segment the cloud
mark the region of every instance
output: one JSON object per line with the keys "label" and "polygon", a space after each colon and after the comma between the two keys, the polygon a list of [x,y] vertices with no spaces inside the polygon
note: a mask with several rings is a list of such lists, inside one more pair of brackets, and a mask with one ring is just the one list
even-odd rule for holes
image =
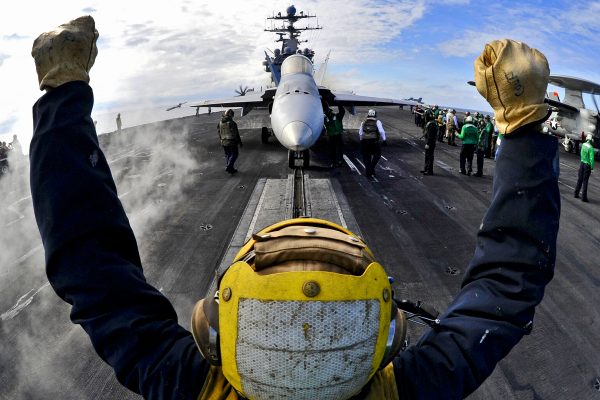
{"label": "cloud", "polygon": [[14,125],[17,119],[17,117],[13,115],[8,117],[3,120],[0,120],[0,132],[10,131]]}

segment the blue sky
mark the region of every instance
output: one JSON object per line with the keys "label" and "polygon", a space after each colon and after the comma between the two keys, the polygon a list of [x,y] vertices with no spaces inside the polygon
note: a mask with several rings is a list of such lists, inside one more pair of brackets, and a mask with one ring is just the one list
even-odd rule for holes
{"label": "blue sky", "polygon": [[[91,75],[96,101],[94,115],[100,118],[122,112],[125,126],[132,121],[126,118],[128,110],[147,108],[165,108],[180,102],[229,97],[240,84],[258,88],[268,83],[268,76],[261,67],[264,49],[273,48],[274,35],[264,31],[267,16],[286,9],[292,2],[277,0],[251,1],[222,1],[174,0],[167,2],[96,0],[64,0],[58,3],[23,0],[12,4],[0,13],[0,140],[7,140],[16,132],[26,144],[31,136],[31,106],[41,94],[37,88],[35,71],[30,52],[33,39],[40,33],[81,15],[92,14],[100,33],[99,54]],[[488,110],[487,102],[465,81],[473,80],[473,62],[488,41],[500,38],[510,38],[523,41],[543,52],[547,57],[553,74],[571,75],[600,83],[600,32],[597,21],[600,14],[600,1],[528,1],[408,0],[307,0],[294,3],[297,9],[317,15],[323,30],[303,35],[315,52],[317,66],[331,50],[326,82],[335,89],[352,90],[359,94],[394,98],[423,97],[426,102],[465,108]],[[185,107],[179,113],[193,112]]]}

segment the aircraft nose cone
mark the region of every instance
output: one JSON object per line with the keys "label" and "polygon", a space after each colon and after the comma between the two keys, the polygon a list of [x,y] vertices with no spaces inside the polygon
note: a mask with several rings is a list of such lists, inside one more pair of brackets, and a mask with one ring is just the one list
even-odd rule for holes
{"label": "aircraft nose cone", "polygon": [[296,151],[301,151],[307,149],[310,145],[312,134],[312,130],[306,123],[299,121],[294,121],[289,123],[284,127],[283,132],[283,143],[287,148],[292,149]]}

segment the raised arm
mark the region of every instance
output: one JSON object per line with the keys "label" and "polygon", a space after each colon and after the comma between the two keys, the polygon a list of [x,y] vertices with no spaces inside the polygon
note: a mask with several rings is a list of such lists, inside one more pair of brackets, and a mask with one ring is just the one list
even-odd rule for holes
{"label": "raised arm", "polygon": [[[521,43],[504,40],[492,42],[482,54],[483,60],[477,87],[480,93],[493,93],[482,86],[486,84],[483,74],[494,65],[496,76],[507,76],[502,70],[503,66],[535,64],[534,68],[513,72],[531,85],[512,98],[507,93],[501,105],[497,98],[487,98],[497,114],[509,117],[501,122],[501,129],[506,135],[502,145],[502,154],[497,159],[491,204],[477,234],[477,245],[459,293],[440,319],[439,327],[426,333],[416,345],[410,348],[394,361],[395,376],[401,399],[462,399],[475,390],[492,372],[497,364],[532,328],[535,308],[542,300],[545,288],[553,276],[560,211],[560,198],[556,173],[552,167],[557,153],[557,139],[541,133],[540,123],[549,112],[542,99],[549,71],[544,56]],[[496,84],[511,93],[514,88],[511,81]],[[521,62],[505,63],[498,54],[509,56]],[[525,62],[514,57],[528,58]]]}
{"label": "raised arm", "polygon": [[[81,325],[88,334],[98,355],[114,369],[118,380],[131,390],[148,398],[197,398],[209,367],[197,350],[191,334],[178,324],[176,313],[168,300],[145,280],[135,239],[120,201],[106,160],[99,146],[93,122],[90,116],[93,104],[92,90],[83,79],[67,80],[56,86],[46,85],[49,90],[33,107],[34,133],[30,150],[31,172],[31,188],[35,213],[45,250],[47,275],[52,287],[61,298],[72,305],[71,320]],[[77,20],[85,29],[93,28],[91,17],[86,21]],[[54,47],[60,46],[61,36],[54,36]]]}

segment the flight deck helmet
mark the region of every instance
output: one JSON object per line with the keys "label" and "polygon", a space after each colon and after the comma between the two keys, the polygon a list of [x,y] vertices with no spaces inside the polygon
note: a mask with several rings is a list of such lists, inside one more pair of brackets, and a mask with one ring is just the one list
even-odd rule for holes
{"label": "flight deck helmet", "polygon": [[586,141],[591,142],[593,141],[593,135],[589,133],[586,136]]}
{"label": "flight deck helmet", "polygon": [[429,122],[430,120],[434,120],[434,114],[432,110],[431,109],[427,109],[424,113],[424,119],[425,123]]}
{"label": "flight deck helmet", "polygon": [[276,223],[255,234],[241,249],[229,267],[219,277],[218,291],[199,301],[194,308],[191,324],[193,336],[200,351],[211,364],[221,366],[223,374],[236,391],[246,398],[259,400],[276,398],[347,399],[358,394],[376,372],[388,365],[404,345],[406,330],[406,317],[396,306],[388,276],[361,238],[337,224],[322,219],[298,218]]}
{"label": "flight deck helmet", "polygon": [[234,117],[234,111],[232,109],[228,109],[225,113],[224,115],[232,118]]}
{"label": "flight deck helmet", "polygon": [[369,109],[367,115],[367,117],[372,118],[376,118],[376,111],[373,109]]}
{"label": "flight deck helmet", "polygon": [[472,116],[468,116],[467,118],[466,116],[465,123],[469,123],[469,124],[473,123],[473,118]]}

